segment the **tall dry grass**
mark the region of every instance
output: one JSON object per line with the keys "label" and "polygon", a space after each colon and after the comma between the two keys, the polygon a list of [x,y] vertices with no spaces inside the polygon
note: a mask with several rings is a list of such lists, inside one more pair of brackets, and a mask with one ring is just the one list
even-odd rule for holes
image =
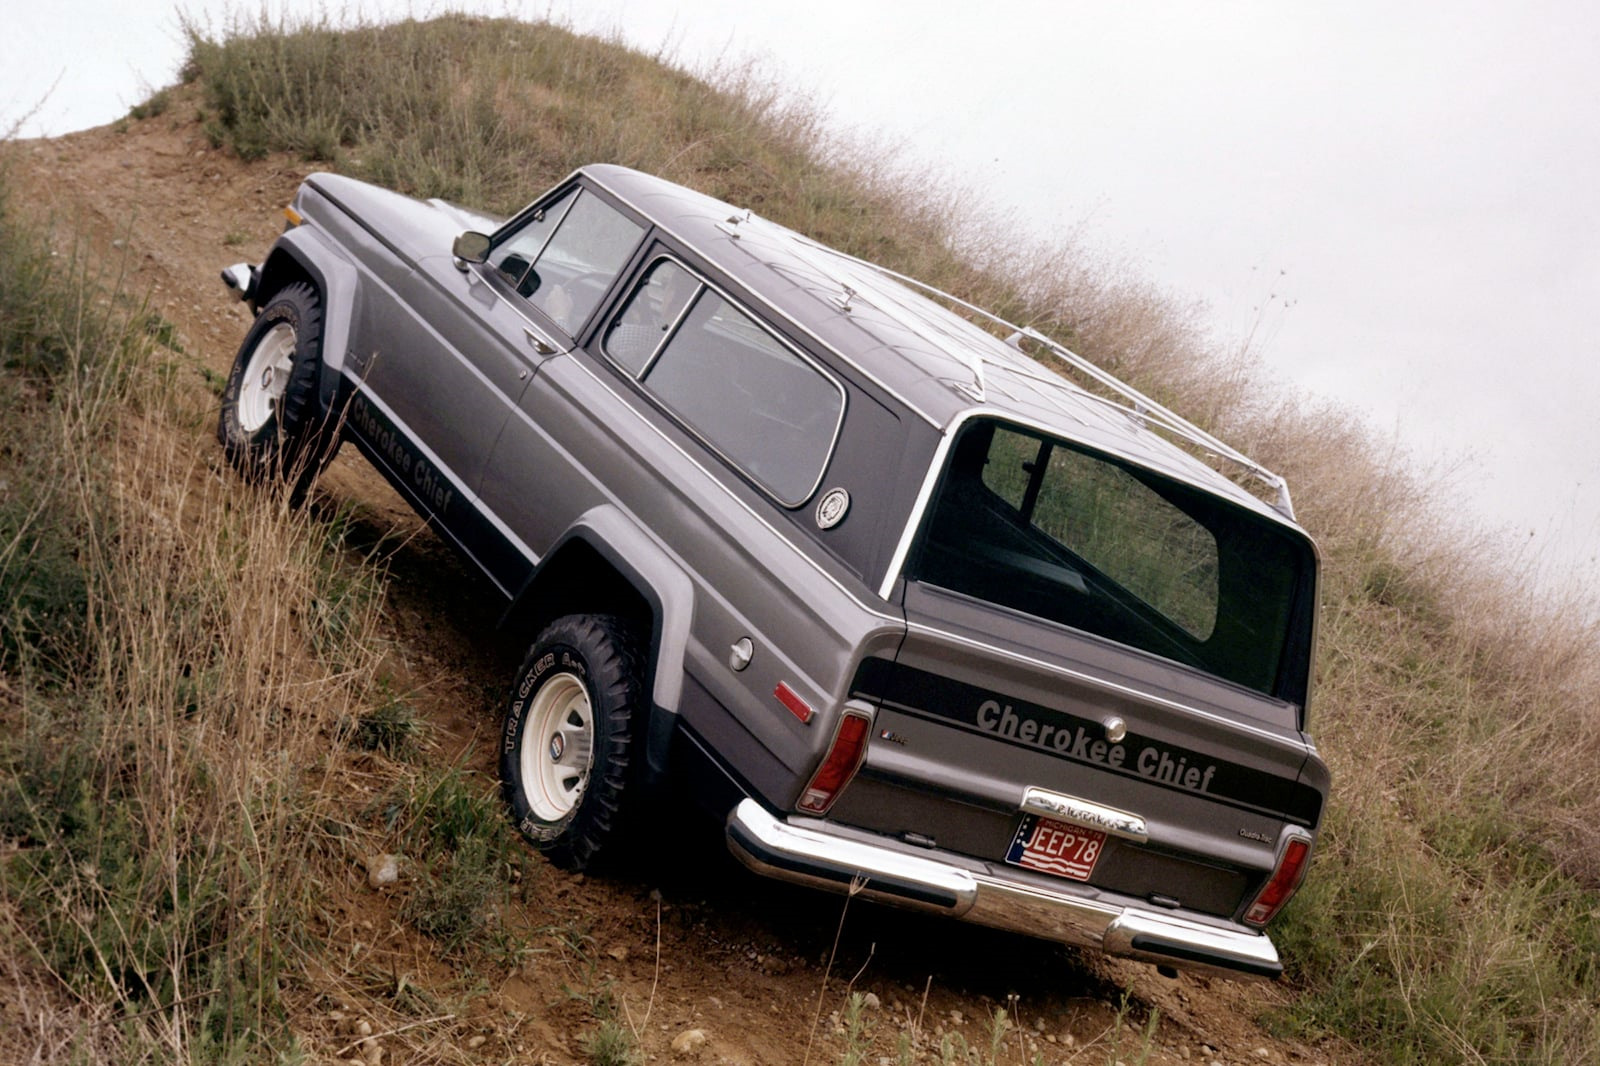
{"label": "tall dry grass", "polygon": [[29,315],[0,319],[0,385],[8,445],[0,455],[0,587],[5,655],[0,665],[0,996],[16,1007],[0,1026],[0,1059],[105,1063],[254,1061],[296,1048],[281,999],[284,972],[299,969],[318,858],[344,814],[324,784],[337,721],[369,707],[380,648],[373,640],[376,578],[330,552],[322,526],[227,477],[212,449],[195,446],[213,416],[211,394],[194,387],[193,367],[154,342],[149,310],[83,270],[68,238],[47,239],[19,220],[0,171],[0,292],[27,299]]}

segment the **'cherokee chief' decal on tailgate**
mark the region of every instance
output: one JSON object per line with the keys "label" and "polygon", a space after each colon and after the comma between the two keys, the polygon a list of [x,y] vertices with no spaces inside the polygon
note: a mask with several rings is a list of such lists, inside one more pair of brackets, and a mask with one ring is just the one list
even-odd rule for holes
{"label": "'cherokee chief' decal on tailgate", "polygon": [[894,710],[1126,776],[1134,776],[1170,789],[1200,794],[1234,806],[1270,813],[1303,824],[1314,825],[1320,810],[1320,796],[1302,784],[1128,732],[1120,742],[1107,741],[1102,723],[1001,695],[925,671],[880,659],[864,660],[855,680],[854,695],[880,700]]}

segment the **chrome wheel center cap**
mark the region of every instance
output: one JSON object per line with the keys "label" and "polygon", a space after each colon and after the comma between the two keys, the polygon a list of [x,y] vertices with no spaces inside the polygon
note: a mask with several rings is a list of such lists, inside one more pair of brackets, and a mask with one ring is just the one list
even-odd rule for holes
{"label": "chrome wheel center cap", "polygon": [[273,369],[269,366],[262,371],[261,388],[265,391],[270,391],[273,379]]}
{"label": "chrome wheel center cap", "polygon": [[552,736],[549,747],[551,760],[558,763],[564,752],[565,745],[563,736],[559,733]]}

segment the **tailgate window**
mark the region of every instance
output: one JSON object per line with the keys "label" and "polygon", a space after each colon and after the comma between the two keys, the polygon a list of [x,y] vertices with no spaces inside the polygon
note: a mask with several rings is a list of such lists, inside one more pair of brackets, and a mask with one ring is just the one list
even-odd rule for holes
{"label": "tailgate window", "polygon": [[1180,483],[1075,444],[995,422],[979,419],[961,430],[921,534],[908,577],[1069,626],[1206,671],[1263,693],[1296,702],[1303,701],[1307,666],[1294,660],[1298,649],[1310,649],[1312,557],[1308,544],[1268,519]]}

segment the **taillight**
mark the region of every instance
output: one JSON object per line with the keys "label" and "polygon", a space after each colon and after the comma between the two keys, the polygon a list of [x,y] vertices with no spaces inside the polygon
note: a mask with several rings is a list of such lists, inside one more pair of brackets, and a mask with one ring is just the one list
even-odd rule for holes
{"label": "taillight", "polygon": [[842,715],[831,744],[823,761],[803,792],[798,807],[804,811],[817,814],[825,813],[858,769],[864,756],[871,719],[870,715],[861,711],[846,709]]}
{"label": "taillight", "polygon": [[1295,893],[1303,877],[1311,849],[1310,837],[1297,835],[1290,838],[1280,856],[1271,877],[1244,914],[1244,922],[1259,927],[1265,926],[1283,907]]}

